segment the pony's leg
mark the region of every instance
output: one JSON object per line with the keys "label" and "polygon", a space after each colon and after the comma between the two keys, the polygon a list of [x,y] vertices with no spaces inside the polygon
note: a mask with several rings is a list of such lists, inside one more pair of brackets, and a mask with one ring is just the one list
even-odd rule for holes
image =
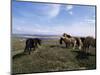
{"label": "pony's leg", "polygon": [[79,50],[82,50],[83,46],[83,44],[81,40],[79,38],[79,43],[80,41],[79,46]]}
{"label": "pony's leg", "polygon": [[29,47],[28,50],[29,56],[31,53],[31,47]]}
{"label": "pony's leg", "polygon": [[35,51],[36,47],[35,42],[33,46],[33,51]]}
{"label": "pony's leg", "polygon": [[86,55],[88,52],[88,48],[85,49]]}
{"label": "pony's leg", "polygon": [[66,47],[67,49],[68,45],[66,42]]}
{"label": "pony's leg", "polygon": [[75,46],[72,48],[75,49]]}
{"label": "pony's leg", "polygon": [[37,47],[37,43],[35,42],[33,46],[33,50],[35,51]]}
{"label": "pony's leg", "polygon": [[35,44],[35,48],[38,48],[37,41]]}
{"label": "pony's leg", "polygon": [[73,49],[75,49],[76,45],[76,40],[74,43]]}
{"label": "pony's leg", "polygon": [[83,49],[82,48],[81,44],[79,47],[79,50]]}
{"label": "pony's leg", "polygon": [[38,48],[38,43],[35,44],[36,48]]}
{"label": "pony's leg", "polygon": [[36,48],[34,45],[34,50],[35,52]]}
{"label": "pony's leg", "polygon": [[27,46],[25,46],[24,53],[27,51]]}
{"label": "pony's leg", "polygon": [[31,53],[31,48],[29,48],[29,56]]}
{"label": "pony's leg", "polygon": [[85,46],[83,49],[84,54],[85,53],[87,53],[87,48]]}
{"label": "pony's leg", "polygon": [[90,47],[87,47],[87,48],[86,52],[89,53],[90,53]]}

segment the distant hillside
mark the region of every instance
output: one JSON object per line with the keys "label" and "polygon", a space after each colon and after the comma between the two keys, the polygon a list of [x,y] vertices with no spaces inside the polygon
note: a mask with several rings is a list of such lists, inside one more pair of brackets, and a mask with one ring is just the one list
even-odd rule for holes
{"label": "distant hillside", "polygon": [[60,38],[60,35],[49,35],[37,34],[12,34],[12,38],[13,37],[26,38],[35,38],[48,39],[52,39],[57,38],[55,39]]}

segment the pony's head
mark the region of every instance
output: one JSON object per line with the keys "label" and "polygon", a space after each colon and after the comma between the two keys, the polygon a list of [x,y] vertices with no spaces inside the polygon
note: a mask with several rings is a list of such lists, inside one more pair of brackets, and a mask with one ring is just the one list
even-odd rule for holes
{"label": "pony's head", "polygon": [[60,44],[62,44],[63,38],[61,37],[59,41]]}

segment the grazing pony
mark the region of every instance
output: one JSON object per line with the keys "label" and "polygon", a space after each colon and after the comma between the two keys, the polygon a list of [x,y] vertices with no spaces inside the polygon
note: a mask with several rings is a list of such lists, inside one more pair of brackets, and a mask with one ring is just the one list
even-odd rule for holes
{"label": "grazing pony", "polygon": [[29,38],[27,39],[26,40],[26,45],[24,51],[25,52],[29,52],[29,55],[31,51],[33,47],[35,51],[36,48],[38,48],[38,45],[41,45],[41,40],[38,38]]}
{"label": "grazing pony", "polygon": [[71,42],[70,40],[64,37],[61,37],[60,39],[60,43],[61,45],[63,41],[64,42],[66,46],[66,48],[70,46]]}
{"label": "grazing pony", "polygon": [[73,46],[73,50],[74,48],[75,50],[76,42],[75,38],[74,38],[69,35],[65,33],[64,32],[63,37],[60,38],[60,43],[61,45],[63,40],[66,45],[66,47],[70,46],[71,44]]}
{"label": "grazing pony", "polygon": [[65,33],[64,32],[63,37],[60,38],[60,43],[61,45],[63,40],[66,45],[66,47],[70,46],[72,43],[73,47],[74,50],[77,45],[78,47],[81,51],[83,44],[80,38],[76,37],[73,37]]}
{"label": "grazing pony", "polygon": [[95,39],[92,37],[89,36],[85,38],[83,42],[83,49],[86,53],[89,52],[89,48],[92,47],[94,47],[95,49],[96,45],[96,39]]}

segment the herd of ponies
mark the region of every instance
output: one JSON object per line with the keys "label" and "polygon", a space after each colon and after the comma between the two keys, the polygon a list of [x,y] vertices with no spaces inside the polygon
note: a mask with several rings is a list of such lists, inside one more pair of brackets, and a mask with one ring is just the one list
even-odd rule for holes
{"label": "herd of ponies", "polygon": [[[96,46],[96,39],[90,36],[84,37],[74,37],[66,33],[62,33],[64,34],[59,38],[59,43],[61,46],[64,42],[67,49],[69,47],[73,49],[77,48],[81,51],[86,53],[89,52],[89,48],[91,47],[95,48]],[[42,40],[39,38],[27,38],[25,44],[25,46],[24,53],[28,52],[28,54],[31,54],[32,48],[35,50],[35,49],[39,47],[37,46],[42,44]]]}

